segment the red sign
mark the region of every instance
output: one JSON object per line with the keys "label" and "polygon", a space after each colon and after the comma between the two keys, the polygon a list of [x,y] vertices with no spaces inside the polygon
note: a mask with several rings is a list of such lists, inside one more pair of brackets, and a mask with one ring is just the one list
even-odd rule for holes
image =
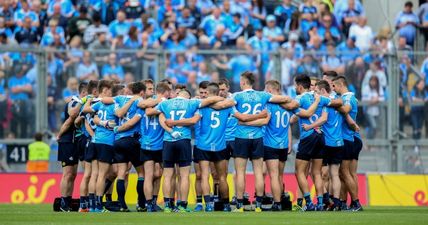
{"label": "red sign", "polygon": [[[45,174],[0,174],[0,178],[3,182],[0,188],[0,203],[25,203],[29,204],[52,203],[55,198],[61,196],[60,189],[61,174],[43,173]],[[292,202],[295,202],[297,197],[297,183],[294,174],[284,174],[284,180],[286,185],[286,189],[290,194]],[[363,205],[367,205],[367,184],[365,175],[359,175],[359,197],[360,201]],[[252,200],[255,192],[254,183],[254,175],[248,174],[246,178],[246,192],[250,195]],[[79,188],[81,177],[81,173],[76,177],[76,181],[73,196],[75,198],[79,197]],[[268,177],[265,184],[266,193],[270,193],[270,182]],[[315,198],[315,189],[310,179],[309,182],[311,194]]]}

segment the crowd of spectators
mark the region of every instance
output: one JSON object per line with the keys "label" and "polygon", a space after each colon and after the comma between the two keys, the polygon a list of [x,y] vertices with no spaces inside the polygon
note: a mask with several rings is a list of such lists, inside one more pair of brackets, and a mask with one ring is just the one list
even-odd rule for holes
{"label": "crowd of spectators", "polygon": [[[428,27],[428,3],[423,4],[416,12],[411,2],[407,2],[395,20],[395,27],[375,31],[368,25],[363,6],[360,0],[304,0],[298,1],[284,0],[274,1],[250,0],[26,0],[1,0],[0,5],[0,47],[19,47],[25,51],[0,51],[0,126],[7,127],[19,137],[31,137],[34,118],[34,99],[37,94],[37,56],[31,49],[40,45],[47,53],[47,69],[49,128],[54,133],[58,128],[61,104],[77,93],[77,82],[95,79],[112,79],[123,83],[148,77],[157,80],[165,76],[176,84],[186,84],[191,90],[196,90],[198,82],[205,80],[215,81],[224,77],[230,80],[234,91],[239,89],[239,74],[248,70],[258,73],[258,88],[262,87],[265,80],[280,77],[285,94],[295,95],[292,81],[295,74],[306,73],[312,76],[320,77],[323,71],[334,70],[348,77],[351,90],[367,104],[363,107],[362,114],[368,137],[375,138],[378,132],[383,102],[387,99],[388,78],[386,54],[399,51],[399,65],[401,77],[400,96],[402,118],[409,113],[408,101],[427,102],[426,85],[424,79],[428,73],[428,59],[423,62],[420,70],[414,68],[421,64],[415,57],[414,50],[417,28]],[[418,139],[421,127],[415,126],[422,124],[419,117],[414,123],[414,137]],[[416,84],[424,83],[423,91],[418,88]],[[393,38],[393,29],[397,30],[398,38]],[[213,53],[202,53],[198,50],[211,50]],[[415,112],[420,109],[412,107]]]}

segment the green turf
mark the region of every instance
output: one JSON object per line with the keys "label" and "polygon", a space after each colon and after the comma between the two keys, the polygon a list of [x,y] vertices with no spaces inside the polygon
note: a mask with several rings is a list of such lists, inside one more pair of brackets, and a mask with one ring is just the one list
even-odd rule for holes
{"label": "green turf", "polygon": [[254,224],[271,224],[273,225],[282,224],[356,224],[373,225],[386,224],[390,225],[395,224],[404,224],[408,225],[419,224],[428,224],[428,207],[423,208],[409,207],[375,207],[365,208],[365,211],[356,213],[348,212],[289,212],[269,213],[265,212],[261,213],[248,212],[242,213],[223,213],[219,212],[213,213],[175,213],[171,214],[159,213],[103,213],[105,214],[97,213],[66,213],[52,212],[51,205],[20,205],[0,204],[0,225],[6,225],[11,224],[22,225],[26,224],[37,225],[59,224],[63,225],[72,224],[89,224],[93,225],[98,224],[152,224],[159,225],[166,224],[170,225],[181,224],[189,225],[198,224],[243,224],[247,225]]}

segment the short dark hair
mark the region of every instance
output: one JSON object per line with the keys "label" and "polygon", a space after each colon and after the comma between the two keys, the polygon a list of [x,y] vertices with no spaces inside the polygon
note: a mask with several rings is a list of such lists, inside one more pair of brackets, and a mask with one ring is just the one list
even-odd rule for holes
{"label": "short dark hair", "polygon": [[167,83],[169,85],[173,84],[172,83],[169,79],[164,79],[159,82],[162,82]]}
{"label": "short dark hair", "polygon": [[332,79],[338,76],[338,73],[336,71],[331,70],[323,72],[323,76],[324,75]]}
{"label": "short dark hair", "polygon": [[308,89],[310,88],[311,82],[310,77],[308,75],[304,74],[298,74],[295,78],[295,82],[298,86],[299,85],[303,86],[303,88]]}
{"label": "short dark hair", "polygon": [[112,89],[113,85],[113,82],[109,80],[100,80],[98,83],[98,88],[97,86],[98,92],[99,93],[101,93],[104,88]]}
{"label": "short dark hair", "polygon": [[97,90],[98,84],[99,82],[96,80],[90,80],[88,83],[87,88],[88,94],[92,94],[94,90]]}
{"label": "short dark hair", "polygon": [[83,81],[79,83],[79,86],[78,89],[80,95],[83,91],[88,89],[88,83],[84,81]]}
{"label": "short dark hair", "polygon": [[273,88],[278,91],[282,90],[281,89],[281,85],[279,81],[277,80],[269,80],[265,82],[265,86],[269,86]]}
{"label": "short dark hair", "polygon": [[218,84],[221,85],[225,85],[226,87],[230,87],[229,81],[225,78],[221,78],[221,80],[220,78]]}
{"label": "short dark hair", "polygon": [[206,89],[210,83],[209,81],[203,81],[199,83],[199,88],[202,89],[200,88],[205,89]]}
{"label": "short dark hair", "polygon": [[141,92],[146,90],[146,86],[145,83],[141,82],[133,82],[128,84],[128,89],[130,89],[132,93],[132,94],[136,95],[134,94],[139,94]]}
{"label": "short dark hair", "polygon": [[335,82],[337,81],[342,83],[344,86],[348,86],[346,77],[344,76],[339,76],[335,78],[331,81]]}
{"label": "short dark hair", "polygon": [[168,84],[164,82],[161,82],[157,84],[156,89],[156,93],[164,94],[166,92],[171,90]]}
{"label": "short dark hair", "polygon": [[413,7],[413,3],[411,1],[407,1],[404,6],[407,7]]}
{"label": "short dark hair", "polygon": [[114,84],[112,88],[112,96],[117,96],[121,90],[122,90],[126,87],[122,84]]}
{"label": "short dark hair", "polygon": [[151,83],[149,84],[154,84],[154,81],[151,79],[146,79],[142,81],[144,82],[142,83],[146,84]]}
{"label": "short dark hair", "polygon": [[34,139],[37,141],[42,141],[43,139],[43,133],[38,132],[34,134]]}
{"label": "short dark hair", "polygon": [[209,83],[207,88],[208,92],[209,93],[214,95],[218,95],[219,93],[219,85],[217,83],[213,82],[212,82],[210,83]]}
{"label": "short dark hair", "polygon": [[316,85],[317,86],[321,89],[325,89],[327,92],[328,93],[332,92],[331,91],[331,90],[330,86],[328,82],[324,80],[321,80],[317,82]]}
{"label": "short dark hair", "polygon": [[243,73],[242,72],[241,77],[243,77],[248,81],[249,85],[251,85],[252,86],[255,82],[255,75],[251,72],[249,71],[247,71]]}
{"label": "short dark hair", "polygon": [[186,85],[182,84],[176,84],[175,86],[175,90],[178,89],[186,89]]}

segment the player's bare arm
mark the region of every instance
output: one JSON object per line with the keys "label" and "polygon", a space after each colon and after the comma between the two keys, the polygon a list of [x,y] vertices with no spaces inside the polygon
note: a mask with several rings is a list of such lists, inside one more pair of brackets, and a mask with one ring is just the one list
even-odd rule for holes
{"label": "player's bare arm", "polygon": [[327,120],[328,118],[328,114],[327,112],[323,112],[320,118],[317,119],[314,123],[310,124],[304,124],[302,125],[303,129],[307,131],[311,129],[313,129],[317,127],[321,127]]}

